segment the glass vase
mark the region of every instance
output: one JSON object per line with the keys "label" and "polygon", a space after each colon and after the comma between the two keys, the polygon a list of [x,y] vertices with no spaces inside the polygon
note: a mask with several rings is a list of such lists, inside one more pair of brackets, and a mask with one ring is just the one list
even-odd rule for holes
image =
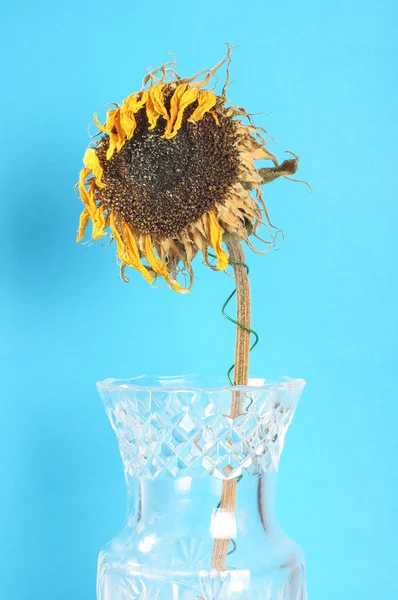
{"label": "glass vase", "polygon": [[[305,383],[302,379],[285,378],[275,383],[252,377],[248,386],[228,386],[224,380],[192,377],[143,377],[127,380],[108,379],[97,384],[109,418],[117,436],[127,484],[128,504],[127,517],[121,533],[105,546],[98,557],[97,600],[306,600],[304,553],[283,531],[276,520],[274,504],[275,477],[286,434]],[[234,402],[235,418],[229,417]]]}

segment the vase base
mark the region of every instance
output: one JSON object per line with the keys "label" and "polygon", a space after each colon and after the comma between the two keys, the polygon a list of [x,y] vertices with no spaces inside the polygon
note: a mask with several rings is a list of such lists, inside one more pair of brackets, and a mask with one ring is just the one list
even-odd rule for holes
{"label": "vase base", "polygon": [[221,571],[214,570],[194,572],[177,572],[166,574],[154,571],[146,572],[132,568],[128,573],[124,569],[112,568],[104,565],[98,575],[97,600],[104,600],[282,600],[307,600],[304,565],[300,563],[293,566],[282,567],[269,573],[254,574],[247,570],[238,569]]}

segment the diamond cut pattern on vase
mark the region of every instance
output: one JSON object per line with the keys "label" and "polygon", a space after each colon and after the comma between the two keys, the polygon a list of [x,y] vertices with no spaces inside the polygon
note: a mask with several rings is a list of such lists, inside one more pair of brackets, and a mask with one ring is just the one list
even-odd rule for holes
{"label": "diamond cut pattern on vase", "polygon": [[215,392],[184,390],[180,392],[152,390],[144,393],[131,390],[108,398],[106,405],[109,418],[117,435],[126,473],[130,476],[141,476],[153,479],[165,471],[176,477],[213,475],[221,479],[234,478],[246,471],[252,474],[277,469],[287,429],[291,422],[299,395],[271,389],[250,392],[250,404],[245,393],[242,406],[250,406],[247,412],[234,419],[223,413],[220,407],[229,405],[231,392],[218,393],[218,406]]}

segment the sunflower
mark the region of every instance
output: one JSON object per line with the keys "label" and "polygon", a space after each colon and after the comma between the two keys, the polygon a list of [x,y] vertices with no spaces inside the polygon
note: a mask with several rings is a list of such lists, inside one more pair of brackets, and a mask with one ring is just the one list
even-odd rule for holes
{"label": "sunflower", "polygon": [[[98,130],[85,153],[77,187],[79,197],[85,206],[80,218],[77,241],[81,241],[91,220],[94,241],[110,235],[114,241],[123,279],[128,282],[124,268],[130,267],[138,271],[151,284],[161,276],[173,290],[184,293],[190,289],[194,280],[192,260],[200,252],[206,266],[223,271],[229,263],[229,257],[223,246],[223,242],[243,240],[255,251],[250,238],[257,238],[272,246],[277,229],[271,224],[260,186],[280,176],[289,177],[297,170],[298,158],[285,160],[280,166],[274,155],[265,148],[264,129],[255,126],[250,115],[242,108],[227,101],[231,48],[228,44],[226,56],[214,68],[183,79],[175,72],[175,61],[170,61],[145,76],[141,89],[107,111],[105,122],[101,123],[95,113],[93,121]],[[226,80],[221,94],[216,94],[209,86],[215,73],[227,62]],[[255,160],[271,160],[274,166],[257,168]],[[257,231],[264,224],[270,234],[264,241]],[[177,280],[179,273],[187,275],[184,286]]]}

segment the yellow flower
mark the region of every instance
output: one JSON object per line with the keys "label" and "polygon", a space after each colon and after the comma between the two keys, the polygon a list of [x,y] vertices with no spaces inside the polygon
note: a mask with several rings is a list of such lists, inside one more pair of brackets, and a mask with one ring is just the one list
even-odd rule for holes
{"label": "yellow flower", "polygon": [[[253,249],[249,236],[258,237],[257,228],[264,223],[271,232],[273,226],[262,198],[261,185],[281,175],[287,177],[297,170],[297,159],[288,160],[279,166],[276,157],[265,148],[265,140],[244,109],[227,103],[226,94],[229,72],[222,93],[217,95],[207,87],[217,70],[226,62],[230,63],[231,49],[229,45],[225,58],[210,71],[201,72],[190,78],[181,79],[173,69],[174,63],[168,63],[148,74],[144,79],[141,90],[128,96],[121,104],[108,111],[103,125],[94,113],[94,122],[98,129],[98,138],[86,151],[77,186],[84,208],[80,218],[77,241],[81,241],[90,219],[93,227],[92,238],[99,239],[107,234],[108,227],[114,240],[123,278],[128,281],[124,273],[126,266],[138,270],[149,283],[162,276],[171,288],[179,292],[188,291],[193,283],[192,259],[201,251],[205,265],[224,271],[228,264],[228,255],[222,246],[223,242],[242,239]],[[257,168],[255,160],[270,159],[276,167]],[[176,280],[180,272],[189,275],[189,284],[184,287]],[[216,256],[215,266],[208,261],[210,247]],[[273,235],[267,242],[270,246],[274,239]]]}

